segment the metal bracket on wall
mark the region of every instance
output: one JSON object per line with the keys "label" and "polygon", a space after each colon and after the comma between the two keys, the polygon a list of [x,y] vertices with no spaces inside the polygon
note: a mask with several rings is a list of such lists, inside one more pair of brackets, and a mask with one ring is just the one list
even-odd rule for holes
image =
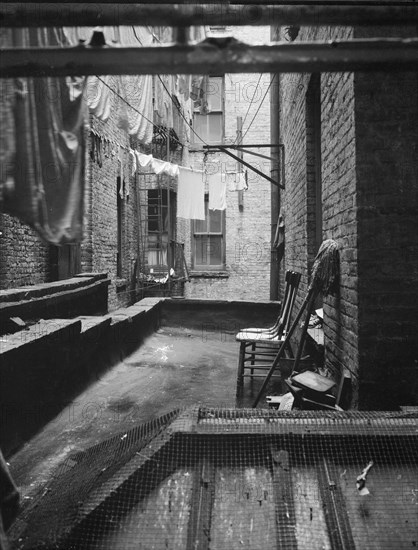
{"label": "metal bracket on wall", "polygon": [[250,144],[248,145],[238,145],[240,146],[232,145],[204,145],[203,148],[205,151],[220,152],[225,153],[238,162],[242,164],[257,174],[271,183],[283,189],[285,188],[283,184],[273,179],[236,155],[235,155],[227,149],[243,150],[247,153],[264,158],[277,163],[280,160],[246,150],[248,148],[264,148],[268,147],[270,148],[277,147],[281,149],[285,148],[283,144]]}

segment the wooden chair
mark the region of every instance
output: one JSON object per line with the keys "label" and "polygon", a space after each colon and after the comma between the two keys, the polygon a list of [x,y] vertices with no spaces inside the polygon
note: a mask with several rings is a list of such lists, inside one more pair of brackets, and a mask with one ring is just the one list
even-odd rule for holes
{"label": "wooden chair", "polygon": [[311,409],[315,410],[320,409],[343,410],[339,405],[340,401],[345,377],[344,368],[340,367],[334,367],[328,376],[323,375],[316,372],[306,371],[293,373],[289,378],[284,381],[286,385],[295,398],[294,407],[301,409]]}
{"label": "wooden chair", "polygon": [[[237,383],[237,397],[241,395],[243,387],[244,378],[249,377],[253,378],[265,376],[264,371],[269,370],[272,362],[272,358],[277,354],[277,350],[283,341],[290,326],[292,312],[301,277],[300,273],[288,271],[285,277],[285,290],[280,313],[274,325],[268,328],[248,328],[241,331],[236,335],[236,340],[240,342]],[[289,343],[286,347],[286,351],[289,357],[294,357]]]}

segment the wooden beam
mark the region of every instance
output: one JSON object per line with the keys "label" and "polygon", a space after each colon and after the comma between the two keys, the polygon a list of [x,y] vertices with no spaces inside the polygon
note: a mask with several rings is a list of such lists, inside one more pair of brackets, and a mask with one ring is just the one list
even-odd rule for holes
{"label": "wooden beam", "polygon": [[191,505],[186,550],[210,550],[211,531],[212,511],[215,493],[215,469],[208,457],[204,457],[195,467]]}
{"label": "wooden beam", "polygon": [[80,46],[68,48],[11,48],[1,50],[0,61],[0,77],[105,75],[114,74],[200,74],[203,70],[207,73],[253,73],[268,72],[272,73],[303,72],[338,72],[349,71],[416,70],[418,66],[418,39],[375,39],[346,42],[334,41],[330,43],[281,43],[272,45],[252,46],[233,40],[226,42],[211,40],[195,45],[178,45],[137,48],[123,47],[100,47]]}
{"label": "wooden beam", "polygon": [[[364,6],[374,6],[379,5],[388,6],[403,6],[414,5],[416,0],[276,0],[274,3],[279,6],[312,5],[330,5],[341,6],[345,5]],[[169,5],[188,5],[192,4],[197,5],[207,4],[206,0],[142,0],[140,4],[149,4],[158,5],[162,4]],[[230,5],[270,5],[272,1],[264,0],[227,0]],[[69,3],[78,4],[85,4],[84,0],[63,0],[60,2],[55,2],[61,5]],[[211,5],[216,5],[225,4],[225,0],[211,0]],[[123,4],[139,4],[138,0],[124,0]],[[36,4],[55,4],[47,0],[37,0]],[[21,4],[23,0],[8,0],[8,4]],[[101,0],[100,4],[115,4],[114,0]]]}
{"label": "wooden beam", "polygon": [[331,463],[324,457],[322,457],[322,462],[319,462],[317,471],[318,475],[318,480],[324,515],[332,548],[337,550],[355,550],[355,546],[348,515],[346,511],[346,504],[340,488],[337,482],[338,480]]}
{"label": "wooden beam", "polygon": [[285,450],[277,450],[273,445],[271,449],[272,461],[272,466],[273,488],[276,513],[277,547],[292,550],[297,550],[298,546],[296,536],[296,524],[293,495],[292,478],[290,468],[289,452]]}
{"label": "wooden beam", "polygon": [[159,26],[164,25],[168,26],[225,25],[231,26],[244,25],[305,25],[316,26],[325,25],[352,26],[381,25],[416,25],[418,21],[418,5],[412,5],[350,5],[336,4],[320,5],[260,5],[249,4],[242,5],[225,3],[209,4],[170,4],[90,3],[81,4],[73,3],[4,3],[0,5],[0,24],[5,27],[94,26],[144,25]]}

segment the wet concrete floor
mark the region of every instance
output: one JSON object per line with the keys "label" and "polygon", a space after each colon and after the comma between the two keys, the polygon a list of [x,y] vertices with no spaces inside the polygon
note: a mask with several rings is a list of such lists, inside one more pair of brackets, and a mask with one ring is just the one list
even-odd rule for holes
{"label": "wet concrete floor", "polygon": [[235,407],[237,365],[239,346],[232,335],[186,330],[164,327],[149,337],[137,351],[106,372],[101,374],[96,381],[67,406],[54,420],[49,423],[18,452],[10,460],[11,472],[24,498],[29,499],[49,478],[54,469],[71,453],[85,449],[116,434],[178,408],[200,404],[214,406]]}

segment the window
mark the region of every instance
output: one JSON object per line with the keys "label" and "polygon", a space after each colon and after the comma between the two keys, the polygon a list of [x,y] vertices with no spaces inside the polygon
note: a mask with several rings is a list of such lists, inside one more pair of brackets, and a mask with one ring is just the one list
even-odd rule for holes
{"label": "window", "polygon": [[208,194],[205,197],[205,220],[195,220],[193,223],[193,248],[192,252],[193,258],[193,268],[196,270],[216,270],[223,269],[225,264],[225,211],[217,210],[209,210],[208,205]]}
{"label": "window", "polygon": [[192,145],[199,146],[206,142],[210,144],[222,143],[224,135],[224,77],[220,76],[204,77],[199,99],[195,100],[193,119],[193,129],[196,134],[192,132]]}
{"label": "window", "polygon": [[166,189],[155,189],[153,190],[148,190],[148,267],[156,271],[167,272],[170,261],[169,254],[169,244],[171,240],[175,239],[175,193],[170,192]]}

